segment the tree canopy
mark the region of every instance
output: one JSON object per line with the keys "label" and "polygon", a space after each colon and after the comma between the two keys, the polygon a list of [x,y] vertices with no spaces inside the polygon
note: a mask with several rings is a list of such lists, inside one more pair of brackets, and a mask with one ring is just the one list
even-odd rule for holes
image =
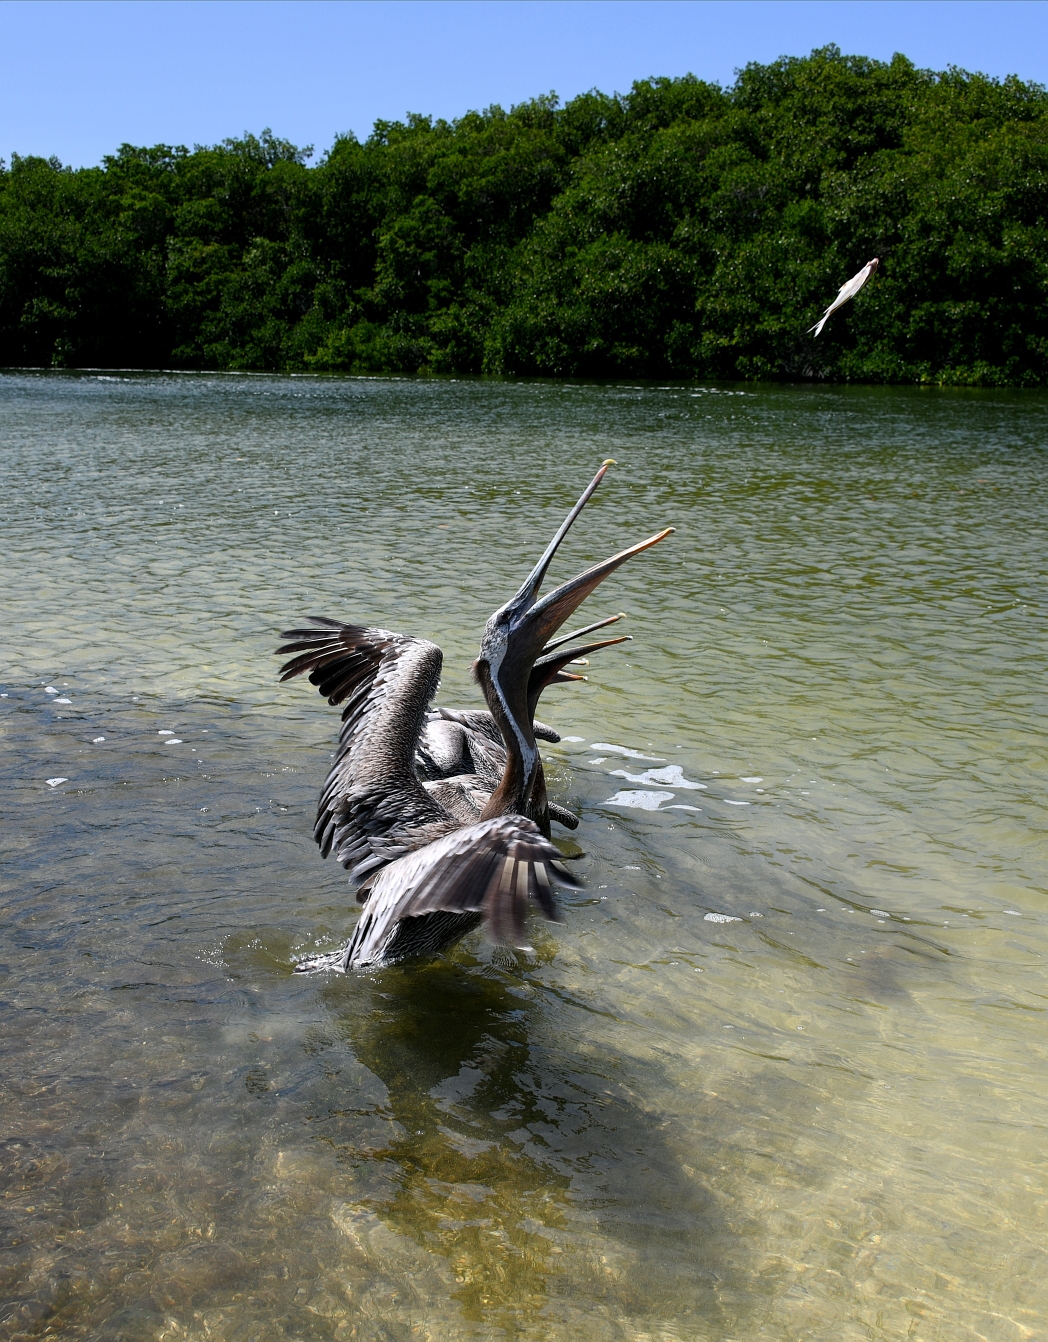
{"label": "tree canopy", "polygon": [[[54,159],[15,156],[0,168],[0,365],[517,374],[560,377],[769,378],[1044,386],[1048,381],[1048,93],[1038,85],[962,72],[920,70],[899,54],[886,64],[826,47],[808,56],[746,66],[729,89],[688,77],[640,80],[626,95],[584,94],[562,105],[550,94],[505,111],[497,105],[450,122],[419,115],[377,124],[366,142],[342,135],[320,160],[266,131],[209,147],[123,146],[97,168],[70,170]],[[818,340],[806,333],[844,281],[875,255],[882,267],[852,305],[835,314]]]}

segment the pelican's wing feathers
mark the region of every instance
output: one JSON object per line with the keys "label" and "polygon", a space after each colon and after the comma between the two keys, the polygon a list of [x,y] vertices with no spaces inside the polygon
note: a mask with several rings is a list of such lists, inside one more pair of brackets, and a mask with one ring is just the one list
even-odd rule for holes
{"label": "pelican's wing feathers", "polygon": [[314,628],[285,631],[279,654],[297,653],[281,669],[282,682],[307,672],[311,681],[332,706],[344,704],[338,752],[320,796],[314,833],[324,858],[333,850],[340,862],[358,877],[445,832],[452,819],[423,786],[413,768],[413,757],[440,675],[443,654],[434,643],[377,628],[350,625],[321,617],[310,617]]}
{"label": "pelican's wing feathers", "polygon": [[493,941],[525,947],[525,915],[529,902],[535,902],[548,919],[557,919],[552,885],[580,888],[578,880],[561,865],[561,854],[532,821],[521,816],[506,815],[469,825],[393,862],[370,879],[366,905],[347,951],[346,966],[388,962],[391,936],[406,943],[395,959],[410,953],[411,923],[417,919],[420,936],[424,934],[427,914],[481,915]]}

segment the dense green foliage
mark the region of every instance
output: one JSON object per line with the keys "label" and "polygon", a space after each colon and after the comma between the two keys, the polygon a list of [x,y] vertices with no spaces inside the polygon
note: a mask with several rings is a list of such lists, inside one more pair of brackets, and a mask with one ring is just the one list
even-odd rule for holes
{"label": "dense green foliage", "polygon": [[[0,170],[0,364],[346,371],[476,372],[601,377],[778,377],[1037,385],[1048,383],[1048,94],[1039,86],[952,71],[934,75],[897,56],[888,64],[827,50],[745,69],[729,90],[688,78],[644,80],[623,97],[588,93],[561,107],[553,97],[446,121],[380,122],[365,144],[344,136],[320,162],[267,132],[208,148],[124,147],[99,168],[71,171],[54,160],[17,157]],[[806,333],[841,283],[874,255],[882,268],[853,305],[834,316],[818,341]]]}

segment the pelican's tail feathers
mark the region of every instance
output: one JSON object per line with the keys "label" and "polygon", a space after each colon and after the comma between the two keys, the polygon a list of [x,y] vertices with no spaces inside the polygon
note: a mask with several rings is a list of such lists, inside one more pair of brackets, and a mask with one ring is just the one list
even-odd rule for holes
{"label": "pelican's tail feathers", "polygon": [[296,962],[294,966],[294,972],[298,974],[324,972],[347,973],[348,944],[335,951],[306,956]]}
{"label": "pelican's tail feathers", "polygon": [[581,888],[581,882],[561,864],[561,854],[529,818],[507,814],[468,826],[395,860],[370,879],[367,902],[345,956],[347,969],[372,968],[416,956],[444,951],[482,921],[492,941],[527,949],[526,912],[534,903],[548,920],[559,920],[553,887]]}

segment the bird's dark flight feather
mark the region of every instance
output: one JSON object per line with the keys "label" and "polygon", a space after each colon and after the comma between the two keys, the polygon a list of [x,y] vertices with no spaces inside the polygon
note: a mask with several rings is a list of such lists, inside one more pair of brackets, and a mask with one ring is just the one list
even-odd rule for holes
{"label": "bird's dark flight feather", "polygon": [[315,628],[286,631],[279,654],[298,653],[281,668],[281,681],[309,672],[309,679],[334,707],[344,703],[338,753],[320,795],[314,834],[325,858],[331,851],[358,878],[454,828],[458,823],[423,787],[412,764],[415,751],[440,675],[443,654],[435,644],[377,628],[349,625],[321,617],[310,617]]}
{"label": "bird's dark flight feather", "polygon": [[378,872],[369,882],[368,900],[346,952],[346,963],[360,966],[386,964],[439,947],[445,927],[451,940],[457,940],[465,928],[484,920],[493,941],[526,947],[525,915],[529,903],[535,903],[548,919],[558,919],[551,885],[579,888],[579,881],[561,865],[559,852],[531,820],[509,814],[474,824],[441,838],[422,849],[407,854]]}

